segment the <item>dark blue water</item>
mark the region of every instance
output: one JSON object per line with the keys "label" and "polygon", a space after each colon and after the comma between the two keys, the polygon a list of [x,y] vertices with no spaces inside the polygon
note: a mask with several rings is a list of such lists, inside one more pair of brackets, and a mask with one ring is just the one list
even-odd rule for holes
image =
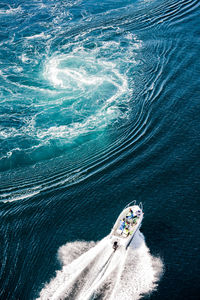
{"label": "dark blue water", "polygon": [[[128,285],[133,287],[131,292],[128,287],[120,290],[124,298],[135,299],[199,299],[200,290],[199,259],[200,242],[199,217],[199,159],[200,155],[199,124],[200,104],[200,2],[195,0],[141,1],[89,1],[74,0],[62,1],[50,0],[30,1],[0,1],[0,199],[1,233],[0,299],[57,299],[64,299],[64,295],[52,297],[46,284],[56,278],[54,292],[65,288],[66,282],[58,283],[67,259],[72,260],[72,252],[78,256],[92,245],[88,242],[102,240],[110,231],[118,215],[125,205],[134,199],[143,202],[145,216],[141,230],[145,238],[144,246],[136,250],[138,259],[130,266],[136,271],[129,277]],[[105,299],[105,291],[109,287],[103,287],[95,299]],[[77,299],[77,294],[73,291],[67,299]],[[66,259],[57,257],[60,250]],[[81,289],[77,282],[75,290]]]}

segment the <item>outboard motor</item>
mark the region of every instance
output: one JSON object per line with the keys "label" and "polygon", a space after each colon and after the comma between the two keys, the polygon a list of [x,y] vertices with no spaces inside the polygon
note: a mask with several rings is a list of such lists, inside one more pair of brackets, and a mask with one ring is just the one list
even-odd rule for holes
{"label": "outboard motor", "polygon": [[116,251],[118,247],[118,244],[116,240],[113,244],[113,248],[115,252]]}

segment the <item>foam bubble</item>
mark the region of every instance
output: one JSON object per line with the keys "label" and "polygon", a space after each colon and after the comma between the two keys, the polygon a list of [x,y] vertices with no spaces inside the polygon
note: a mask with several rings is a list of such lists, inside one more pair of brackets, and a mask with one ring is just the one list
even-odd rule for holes
{"label": "foam bubble", "polygon": [[15,7],[17,8],[12,8],[10,5],[8,9],[0,9],[0,15],[11,15],[16,14],[20,12],[22,12],[22,10],[21,6]]}
{"label": "foam bubble", "polygon": [[7,128],[0,127],[0,137],[3,139],[7,139],[7,138],[16,136],[20,135],[19,131],[17,129],[13,127]]}
{"label": "foam bubble", "polygon": [[22,62],[25,63],[32,63],[33,61],[33,59],[29,58],[26,53],[22,53],[21,57],[20,57]]}
{"label": "foam bubble", "polygon": [[51,35],[47,34],[46,34],[43,32],[39,34],[37,34],[30,36],[24,37],[28,40],[41,39],[47,39],[51,37]]}

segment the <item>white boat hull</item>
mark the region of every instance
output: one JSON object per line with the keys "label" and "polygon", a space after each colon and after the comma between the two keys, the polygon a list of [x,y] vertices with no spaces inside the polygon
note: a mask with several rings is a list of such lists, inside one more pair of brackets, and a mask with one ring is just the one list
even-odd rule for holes
{"label": "white boat hull", "polygon": [[[114,249],[115,251],[118,247],[123,247],[127,249],[134,237],[136,233],[139,229],[141,226],[142,221],[143,217],[143,213],[142,208],[138,205],[133,205],[125,208],[119,216],[114,225],[110,234],[110,238],[112,246],[113,245],[117,243],[117,248],[115,246]],[[123,219],[127,220],[126,224],[126,228],[122,229],[120,229],[120,223]],[[133,211],[134,218],[130,218],[130,216],[128,216],[130,209]]]}

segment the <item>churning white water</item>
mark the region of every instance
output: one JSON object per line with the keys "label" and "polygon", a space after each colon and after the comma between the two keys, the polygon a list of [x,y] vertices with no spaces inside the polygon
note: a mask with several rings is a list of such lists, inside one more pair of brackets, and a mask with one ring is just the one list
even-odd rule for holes
{"label": "churning white water", "polygon": [[57,271],[56,277],[51,280],[42,290],[38,299],[44,300],[49,299],[74,299],[78,300],[101,299],[126,299],[140,299],[143,294],[149,293],[156,289],[157,283],[161,276],[163,271],[163,264],[160,258],[152,256],[145,242],[144,237],[139,231],[134,238],[128,250],[121,248],[114,252],[108,236],[98,243],[90,242],[80,242],[68,243],[60,248],[58,254],[63,266],[61,270]]}

